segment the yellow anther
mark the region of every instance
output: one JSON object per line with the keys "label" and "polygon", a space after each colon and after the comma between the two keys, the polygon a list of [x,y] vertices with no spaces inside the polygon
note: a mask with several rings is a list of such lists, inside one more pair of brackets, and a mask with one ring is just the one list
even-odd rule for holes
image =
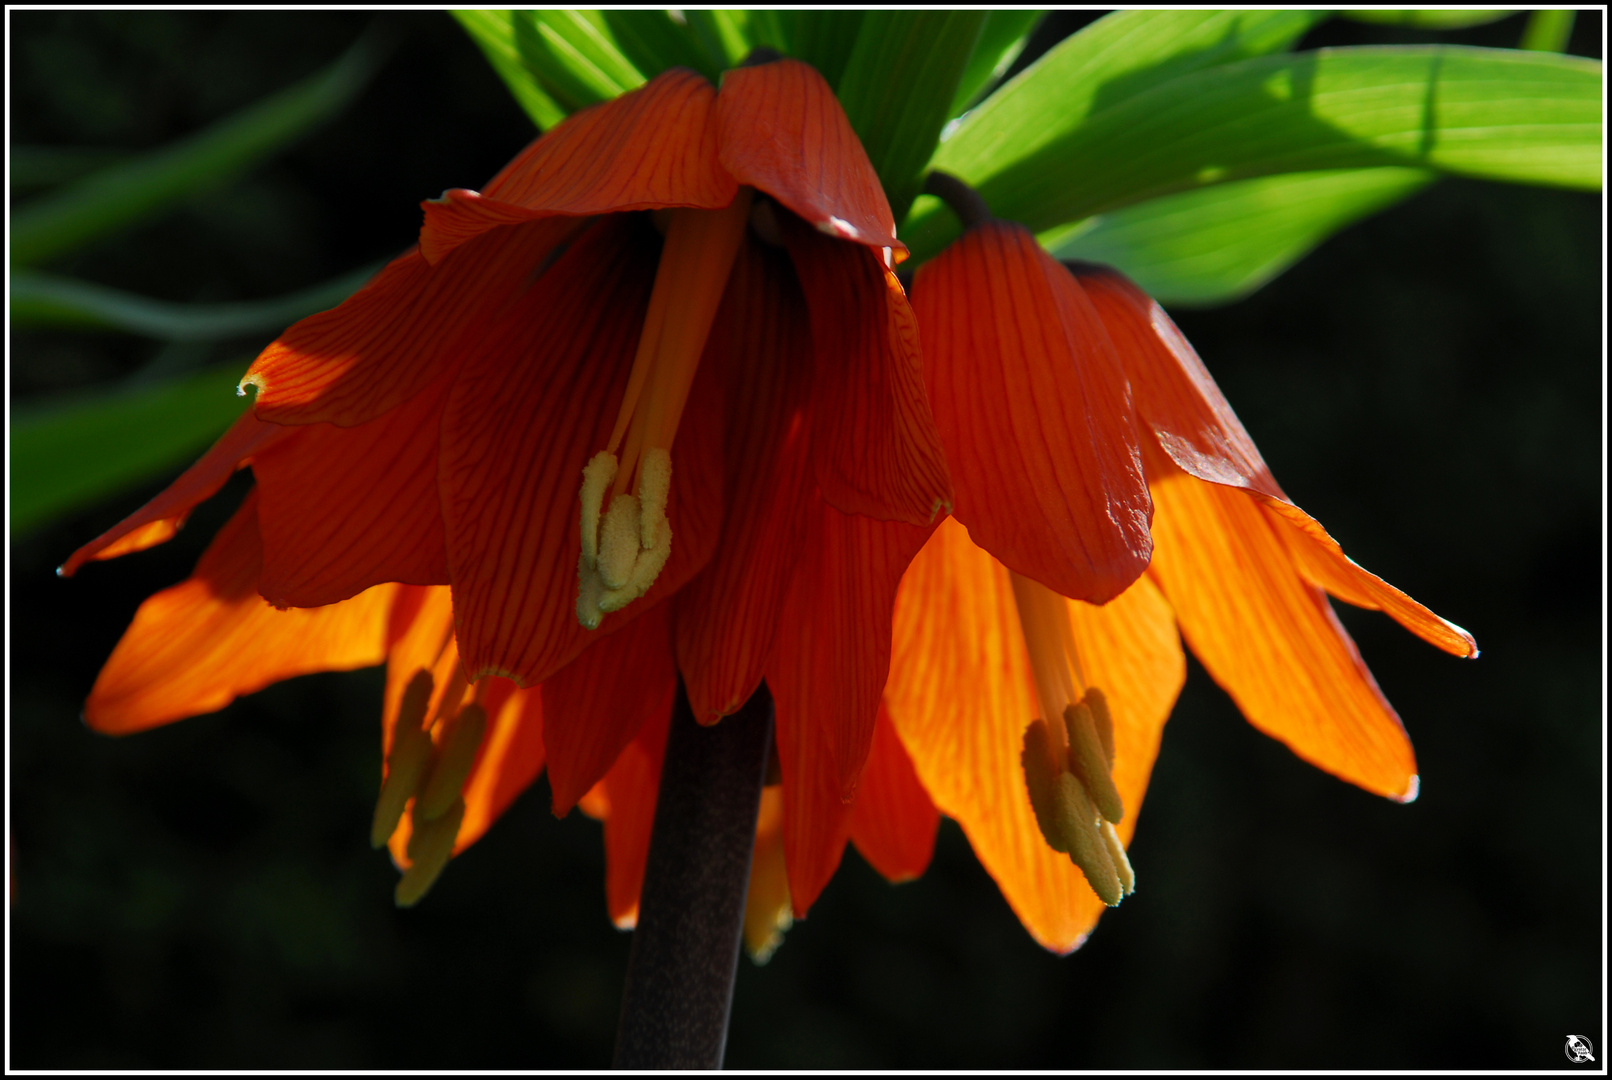
{"label": "yellow anther", "polygon": [[1106,701],[1106,697],[1098,687],[1089,687],[1083,702],[1091,711],[1094,723],[1109,769],[1112,770],[1115,762],[1115,747],[1113,721]]}
{"label": "yellow anther", "polygon": [[1106,820],[1117,823],[1123,818],[1123,807],[1120,795],[1112,780],[1109,761],[1106,755],[1090,707],[1083,701],[1065,708],[1064,717],[1069,743],[1069,765],[1071,770],[1081,781],[1096,808]]}
{"label": "yellow anther", "polygon": [[1131,895],[1135,888],[1135,875],[1124,847],[1112,823],[1104,821],[1099,829],[1115,868],[1125,896]]}
{"label": "yellow anther", "polygon": [[598,573],[606,590],[620,589],[629,581],[640,550],[639,499],[632,495],[617,495],[613,500],[600,528],[598,564]]}
{"label": "yellow anther", "polygon": [[671,462],[669,450],[653,448],[646,452],[640,463],[639,497],[640,501],[640,546],[645,551],[655,550],[659,544],[660,535],[663,530],[670,532],[666,519],[666,510],[669,498],[671,479]]}
{"label": "yellow anther", "polygon": [[1067,852],[1068,848],[1056,818],[1056,791],[1059,777],[1063,770],[1058,760],[1063,756],[1045,723],[1038,718],[1030,724],[1025,733],[1021,759],[1033,812],[1044,839],[1056,851]]}
{"label": "yellow anther", "polygon": [[1056,789],[1055,820],[1065,842],[1070,858],[1082,871],[1092,889],[1106,906],[1117,906],[1124,894],[1116,868],[1098,825],[1099,817],[1085,790],[1074,775],[1066,772],[1059,776]]}
{"label": "yellow anther", "polygon": [[417,811],[412,818],[413,831],[409,840],[407,852],[412,865],[404,872],[395,889],[394,897],[397,907],[411,907],[428,892],[450,860],[465,810],[463,798],[455,800],[444,814],[433,820],[422,820]]}
{"label": "yellow anther", "polygon": [[411,678],[402,695],[394,728],[392,745],[386,759],[386,774],[372,821],[371,844],[377,850],[385,845],[397,826],[410,798],[414,796],[431,761],[433,750],[432,739],[422,727],[433,688],[433,679],[428,671],[420,670]]}
{"label": "yellow anther", "polygon": [[606,589],[600,597],[599,606],[603,612],[618,611],[632,601],[644,595],[653,584],[669,559],[671,548],[671,535],[668,527],[659,529],[659,541],[653,549],[640,551],[631,575],[620,589]]}
{"label": "yellow anther", "polygon": [[586,465],[583,472],[583,484],[580,492],[581,510],[581,545],[584,564],[589,570],[597,567],[599,523],[604,496],[614,481],[618,468],[616,456],[606,451],[600,451]]}
{"label": "yellow anther", "polygon": [[590,565],[586,552],[579,558],[578,574],[579,580],[577,607],[578,623],[584,628],[590,630],[598,629],[603,613],[599,605],[603,592],[603,585],[599,578],[596,565]]}
{"label": "yellow anther", "polygon": [[470,772],[486,730],[487,718],[485,710],[478,704],[466,704],[455,717],[446,723],[428,779],[423,783],[414,808],[414,820],[436,820],[449,810],[459,797]]}

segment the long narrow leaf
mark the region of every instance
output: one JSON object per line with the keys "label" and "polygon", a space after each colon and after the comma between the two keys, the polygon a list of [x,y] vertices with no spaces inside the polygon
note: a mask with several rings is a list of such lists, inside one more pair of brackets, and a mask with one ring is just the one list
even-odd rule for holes
{"label": "long narrow leaf", "polygon": [[303,291],[267,300],[230,303],[190,304],[161,301],[94,284],[35,271],[14,271],[10,277],[11,326],[21,328],[60,327],[115,330],[171,341],[208,341],[252,334],[275,332],[306,316],[336,306],[366,282],[378,268],[371,266]]}
{"label": "long narrow leaf", "polygon": [[1518,48],[1532,51],[1565,52],[1577,17],[1574,10],[1536,10],[1530,14]]}
{"label": "long narrow leaf", "polygon": [[10,437],[10,532],[15,537],[62,515],[157,476],[184,461],[215,439],[248,405],[234,390],[245,364],[237,362],[137,390],[118,390],[12,410]]}
{"label": "long narrow leaf", "polygon": [[1040,10],[1015,10],[999,9],[987,13],[976,47],[960,80],[948,114],[955,117],[983,94],[1012,64],[1023,50],[1029,35],[1045,12]]}
{"label": "long narrow leaf", "polygon": [[[1601,171],[1601,66],[1598,62],[1549,54],[1449,46],[1327,49],[1305,54],[1262,57],[1187,74],[1093,115],[1087,124],[1001,169],[990,159],[958,163],[962,176],[975,183],[995,213],[1041,230],[1157,196],[1227,181],[1295,171],[1396,166],[1432,168],[1455,174],[1590,189],[1599,187]],[[909,228],[907,239],[920,252],[936,251],[954,225],[933,214],[924,228]]]}
{"label": "long narrow leaf", "polygon": [[545,130],[555,125],[567,115],[567,111],[538,85],[536,80],[522,61],[515,39],[514,13],[507,10],[458,10],[450,12],[474,41],[525,112],[540,129]]}
{"label": "long narrow leaf", "polygon": [[1342,17],[1359,22],[1381,25],[1390,25],[1430,30],[1450,30],[1488,24],[1513,15],[1515,9],[1469,9],[1447,8],[1443,9],[1361,9],[1339,11]]}
{"label": "long narrow leaf", "polygon": [[683,66],[699,71],[714,81],[720,76],[721,67],[713,63],[699,47],[686,23],[679,24],[667,10],[606,10],[601,13],[623,55],[648,79],[674,66]]}
{"label": "long narrow leaf", "polygon": [[1116,265],[1162,303],[1204,307],[1240,299],[1276,276],[1334,233],[1423,189],[1437,177],[1428,169],[1390,168],[1304,172],[1233,182],[1152,200],[1042,235],[1042,242],[1055,256]]}
{"label": "long narrow leaf", "polygon": [[21,207],[11,215],[11,264],[29,265],[72,250],[111,231],[147,216],[180,199],[221,184],[283,147],[321,121],[331,118],[354,98],[378,66],[380,52],[373,38],[365,36],[329,68],[176,143],[102,171]]}
{"label": "long narrow leaf", "polygon": [[545,92],[562,106],[571,110],[611,99],[645,82],[644,75],[623,55],[602,15],[598,11],[547,10],[512,12],[515,45],[523,63]]}

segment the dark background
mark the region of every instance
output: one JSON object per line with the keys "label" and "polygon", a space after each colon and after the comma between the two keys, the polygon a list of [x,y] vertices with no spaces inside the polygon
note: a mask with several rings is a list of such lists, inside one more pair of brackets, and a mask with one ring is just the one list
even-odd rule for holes
{"label": "dark background", "polygon": [[[1344,233],[1246,303],[1177,315],[1291,495],[1327,525],[1353,557],[1476,634],[1484,657],[1457,662],[1372,612],[1340,611],[1417,744],[1423,794],[1409,807],[1368,796],[1304,764],[1250,728],[1196,664],[1168,729],[1134,847],[1141,888],[1070,958],[1047,955],[1024,933],[954,825],[943,823],[933,867],[920,882],[890,888],[849,848],[839,875],[766,968],[741,962],[727,1064],[734,1067],[1031,1068],[1560,1068],[1567,1033],[1602,1039],[1602,220],[1600,195],[1451,180]],[[182,578],[241,492],[240,478],[171,544],[57,581],[52,567],[158,490],[158,483],[11,543],[10,736],[10,1064],[30,1068],[605,1067],[629,942],[605,917],[600,828],[579,814],[554,820],[543,780],[409,912],[391,906],[395,870],[365,842],[378,777],[380,669],[285,682],[217,713],[123,740],[96,736],[77,722],[81,700],[141,598]],[[447,14],[32,12],[10,14],[12,137],[17,143],[147,149],[185,134],[329,63],[373,20],[389,25],[397,47],[356,106],[239,182],[49,268],[176,301],[248,299],[290,292],[400,251],[418,231],[420,198],[482,182],[531,137],[530,125]],[[13,331],[12,401],[118,380],[152,362],[248,361],[267,338],[176,355],[139,337]],[[1433,35],[1330,21],[1303,45],[1434,40]],[[1521,18],[1436,39],[1514,46]],[[1600,14],[1583,13],[1572,51],[1599,56]],[[1036,36],[1042,48],[1093,16],[1058,16]]]}

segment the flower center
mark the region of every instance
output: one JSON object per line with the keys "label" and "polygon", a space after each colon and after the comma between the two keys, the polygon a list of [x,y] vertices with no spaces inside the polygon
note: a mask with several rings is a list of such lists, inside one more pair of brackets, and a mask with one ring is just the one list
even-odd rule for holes
{"label": "flower center", "polygon": [[670,450],[707,338],[750,215],[753,190],[742,186],[732,205],[719,210],[673,209],[667,213],[665,241],[639,344],[618,417],[605,449],[594,455],[584,470],[581,491],[581,544],[577,614],[583,628],[597,629],[604,613],[619,610],[648,591],[669,559],[672,535],[665,514],[671,483]]}
{"label": "flower center", "polygon": [[1011,572],[1012,587],[1043,718],[1032,721],[1025,733],[1021,761],[1037,823],[1049,847],[1069,855],[1103,903],[1113,907],[1134,890],[1135,875],[1114,826],[1123,818],[1123,805],[1112,778],[1115,750],[1112,719],[1102,690],[1085,682],[1065,598],[1034,581]]}

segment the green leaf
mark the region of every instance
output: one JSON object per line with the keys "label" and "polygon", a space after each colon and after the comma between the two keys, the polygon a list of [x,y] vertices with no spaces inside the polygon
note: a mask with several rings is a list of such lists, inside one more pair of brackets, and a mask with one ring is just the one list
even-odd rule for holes
{"label": "green leaf", "polygon": [[[1326,49],[1305,54],[1262,57],[1188,74],[1094,114],[1086,125],[999,170],[993,161],[969,161],[962,177],[974,183],[998,217],[1020,221],[1037,231],[1161,195],[1232,180],[1306,170],[1383,167],[1429,167],[1453,174],[1589,189],[1598,188],[1601,174],[1601,63],[1551,54],[1447,46]],[[934,243],[934,219],[921,242]]]}
{"label": "green leaf", "polygon": [[675,21],[667,10],[630,10],[606,10],[601,13],[622,53],[634,67],[646,77],[652,77],[669,68],[681,66],[698,71],[715,82],[722,70],[699,47],[688,27]]}
{"label": "green leaf", "polygon": [[12,409],[10,437],[10,530],[15,537],[58,517],[163,474],[205,448],[237,418],[248,403],[234,389],[245,367],[239,361],[140,389],[114,390]]}
{"label": "green leaf", "polygon": [[691,33],[702,49],[721,70],[738,66],[749,52],[753,44],[748,33],[749,12],[735,10],[683,9],[683,15]]}
{"label": "green leaf", "polygon": [[541,88],[523,63],[515,39],[514,13],[507,10],[469,10],[457,9],[449,12],[469,34],[525,112],[540,129],[545,130],[555,125],[567,115],[567,111]]}
{"label": "green leaf", "polygon": [[830,85],[838,89],[860,34],[867,12],[844,10],[793,10],[756,13],[767,17],[756,19],[756,43],[768,45],[814,66]]}
{"label": "green leaf", "polygon": [[122,151],[97,147],[73,147],[12,145],[9,152],[10,190],[13,195],[19,192],[51,187],[75,180],[127,159],[128,155]]}
{"label": "green leaf", "polygon": [[[1061,42],[969,113],[941,145],[930,165],[974,184],[1033,159],[1038,151],[1072,137],[1092,115],[1160,84],[1192,71],[1285,49],[1326,16],[1326,12],[1185,10],[1119,12],[1105,17]],[[933,255],[956,233],[957,224],[936,200],[926,198],[920,202],[901,232],[917,259]]]}
{"label": "green leaf", "polygon": [[76,183],[24,205],[11,215],[11,265],[30,265],[67,252],[116,229],[146,217],[176,201],[220,185],[280,149],[351,102],[377,68],[381,54],[373,38],[365,36],[329,68],[176,143],[96,173]]}
{"label": "green leaf", "polygon": [[302,318],[338,305],[373,276],[378,267],[372,266],[293,294],[259,301],[201,304],[167,302],[64,277],[33,271],[13,271],[10,282],[11,324],[14,328],[64,327],[115,330],[171,341],[208,341],[278,331]]}
{"label": "green leaf", "polygon": [[1342,10],[1337,13],[1347,19],[1359,22],[1433,30],[1448,30],[1488,24],[1508,17],[1515,13],[1514,9],[1433,9],[1415,10],[1373,9],[1369,10]]}
{"label": "green leaf", "polygon": [[1045,12],[1038,10],[1009,10],[997,9],[987,13],[977,45],[960,80],[948,114],[955,117],[986,92],[992,84],[1002,76],[1022,52],[1030,34]]}
{"label": "green leaf", "polygon": [[1572,10],[1539,10],[1531,13],[1518,47],[1526,51],[1565,52],[1575,23],[1576,12]]}
{"label": "green leaf", "polygon": [[1397,203],[1424,188],[1437,177],[1429,170],[1390,167],[1294,173],[1228,183],[1151,200],[1043,234],[1040,239],[1055,256],[1115,265],[1162,303],[1204,307],[1234,301],[1256,290],[1345,226]]}
{"label": "green leaf", "polygon": [[544,10],[513,12],[515,45],[523,63],[545,92],[569,111],[614,98],[644,83],[644,77],[623,54],[602,15],[598,11]]}
{"label": "green leaf", "polygon": [[985,13],[978,11],[870,11],[865,18],[837,94],[881,181],[898,222],[922,186],[921,170],[931,155],[949,115],[949,107],[984,23]]}

